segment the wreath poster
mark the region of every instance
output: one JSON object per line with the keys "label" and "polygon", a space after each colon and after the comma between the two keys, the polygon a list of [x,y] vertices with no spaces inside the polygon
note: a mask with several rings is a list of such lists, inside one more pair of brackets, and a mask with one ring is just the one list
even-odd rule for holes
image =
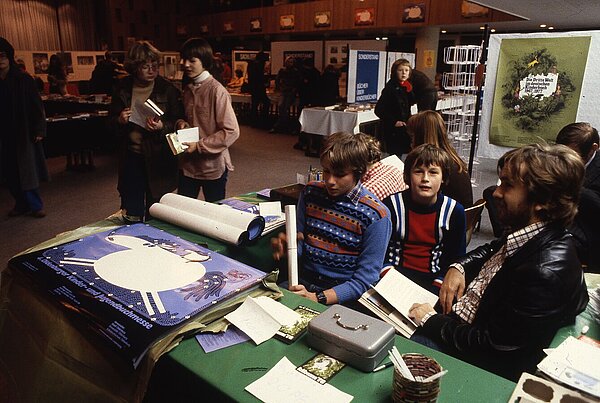
{"label": "wreath poster", "polygon": [[500,48],[490,131],[490,143],[501,146],[516,147],[544,140],[553,143],[559,130],[568,123],[575,123],[591,37],[565,37],[556,38],[503,39]]}

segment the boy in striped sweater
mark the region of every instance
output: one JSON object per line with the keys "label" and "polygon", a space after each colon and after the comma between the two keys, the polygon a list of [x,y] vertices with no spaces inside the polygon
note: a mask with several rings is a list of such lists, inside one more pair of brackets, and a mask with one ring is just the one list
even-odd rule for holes
{"label": "boy in striped sweater", "polygon": [[[358,137],[350,133],[338,132],[326,137],[320,156],[324,180],[319,182],[311,182],[305,188],[299,199],[297,210],[298,250],[300,266],[299,278],[300,285],[288,287],[294,293],[324,304],[346,304],[351,306],[379,277],[391,231],[390,213],[378,198],[362,186],[360,179],[365,172],[369,161],[369,150],[367,144]],[[274,259],[278,260],[286,254],[286,235],[282,233],[272,241]]]}
{"label": "boy in striped sweater", "polygon": [[385,199],[384,204],[390,209],[392,224],[392,233],[382,275],[391,269],[396,269],[421,286],[438,295],[441,285],[449,264],[466,253],[466,222],[464,208],[460,203],[442,194],[439,187],[448,180],[450,161],[446,151],[429,144],[423,144],[409,153],[405,161],[404,180],[411,185],[409,189],[392,195]]}

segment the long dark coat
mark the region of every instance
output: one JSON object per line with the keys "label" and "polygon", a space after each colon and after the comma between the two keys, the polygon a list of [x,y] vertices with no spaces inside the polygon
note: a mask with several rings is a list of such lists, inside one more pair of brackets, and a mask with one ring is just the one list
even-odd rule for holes
{"label": "long dark coat", "polygon": [[5,135],[0,136],[0,147],[2,159],[0,166],[0,174],[7,179],[12,175],[19,175],[19,182],[22,190],[28,190],[37,189],[41,181],[49,180],[49,175],[41,142],[35,142],[35,137],[46,137],[46,124],[44,108],[34,80],[31,76],[20,71],[14,64],[10,69],[5,79],[8,87],[8,96],[12,111],[8,117],[9,121],[4,123],[1,130],[7,130],[13,134],[9,140]]}
{"label": "long dark coat", "polygon": [[[174,131],[175,122],[179,119],[184,119],[184,114],[180,91],[175,86],[160,76],[155,79],[155,83],[150,98],[165,114],[161,119],[164,126],[161,131],[152,132],[136,127],[143,135],[142,150],[145,160],[149,187],[153,197],[159,198],[164,194],[174,190],[177,186],[177,159],[172,153],[166,140],[165,135]],[[123,163],[127,149],[129,133],[133,130],[133,122],[126,125],[120,125],[116,122],[120,113],[124,108],[131,107],[131,102],[133,86],[133,77],[129,76],[121,80],[112,98],[110,112],[112,126],[116,128],[121,142],[120,149],[121,154],[119,170],[119,178],[122,178],[121,172],[123,168]],[[119,179],[118,189],[122,190],[122,184]]]}

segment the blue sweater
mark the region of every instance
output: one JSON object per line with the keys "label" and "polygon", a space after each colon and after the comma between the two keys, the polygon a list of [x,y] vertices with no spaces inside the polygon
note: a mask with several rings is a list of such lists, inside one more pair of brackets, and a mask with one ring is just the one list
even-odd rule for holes
{"label": "blue sweater", "polygon": [[368,288],[378,280],[391,232],[390,213],[379,199],[363,187],[360,183],[346,195],[334,199],[328,195],[323,182],[311,182],[305,188],[299,199],[297,213],[297,231],[304,233],[304,242],[299,242],[298,251],[304,269],[343,282],[333,287],[340,303],[357,300]]}

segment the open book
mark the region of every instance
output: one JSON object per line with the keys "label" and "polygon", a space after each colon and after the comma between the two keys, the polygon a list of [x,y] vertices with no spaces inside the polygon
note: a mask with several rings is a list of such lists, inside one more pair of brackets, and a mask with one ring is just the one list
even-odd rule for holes
{"label": "open book", "polygon": [[432,293],[410,280],[395,269],[390,269],[377,284],[376,286],[366,292],[359,298],[359,302],[374,313],[383,320],[392,325],[398,333],[408,338],[413,334],[417,327],[416,323],[407,316],[411,306],[415,303],[430,303],[432,306],[436,304],[438,297]]}
{"label": "open book", "polygon": [[131,114],[129,120],[130,122],[134,123],[143,128],[146,128],[146,122],[148,118],[153,119],[163,117],[164,113],[152,100],[148,99],[144,102],[135,103],[131,105]]}
{"label": "open book", "polygon": [[257,238],[262,234],[265,226],[265,220],[262,216],[216,204],[171,193],[167,193],[160,199],[159,203],[154,203],[150,208],[150,214],[156,218],[173,224],[194,232],[235,245],[239,245]]}
{"label": "open book", "polygon": [[189,147],[182,143],[189,142],[199,142],[199,131],[198,127],[191,127],[193,128],[180,129],[173,133],[166,134],[166,138],[169,145],[174,155],[177,155],[185,151]]}

